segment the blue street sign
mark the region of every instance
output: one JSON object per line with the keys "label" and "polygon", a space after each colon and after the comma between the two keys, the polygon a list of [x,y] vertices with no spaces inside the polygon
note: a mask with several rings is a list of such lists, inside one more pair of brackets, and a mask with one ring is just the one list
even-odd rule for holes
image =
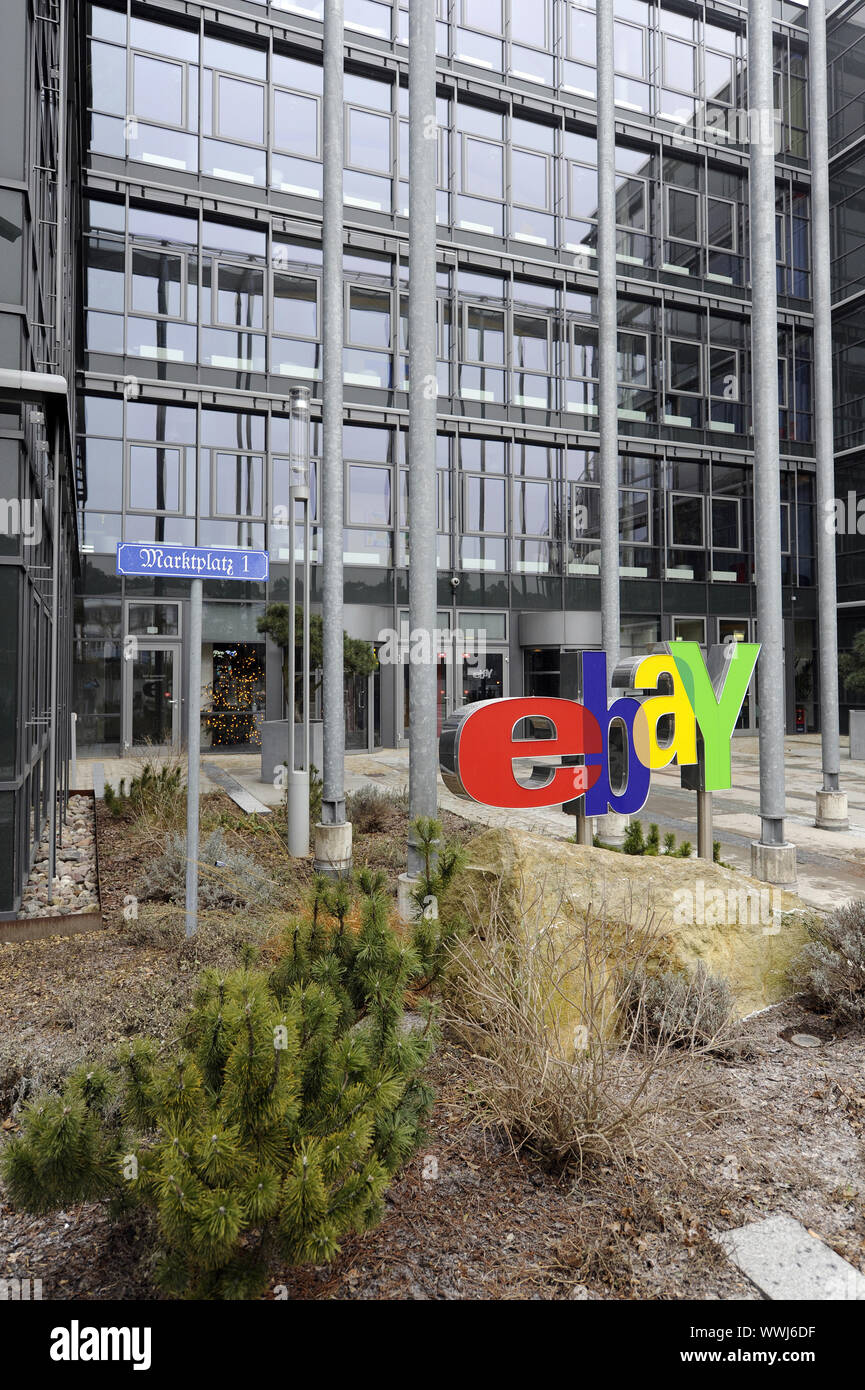
{"label": "blue street sign", "polygon": [[269,575],[269,558],[267,552],[258,550],[206,548],[157,543],[153,544],[117,543],[116,570],[117,575],[136,576],[159,574],[192,579],[211,579],[249,581],[266,581]]}

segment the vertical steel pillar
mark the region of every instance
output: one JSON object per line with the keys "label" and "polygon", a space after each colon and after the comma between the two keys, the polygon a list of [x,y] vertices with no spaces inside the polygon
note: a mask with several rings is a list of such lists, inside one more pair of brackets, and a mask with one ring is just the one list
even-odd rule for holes
{"label": "vertical steel pillar", "polygon": [[[290,484],[289,489],[289,560],[290,576],[288,715],[288,762],[286,773],[287,849],[291,857],[306,857],[309,852],[310,829],[309,796],[310,771],[309,764],[309,536],[310,393],[306,388],[295,388],[290,392],[289,445]],[[296,518],[298,501],[304,508],[304,548],[303,565],[301,694],[303,714],[300,768],[296,767],[295,709],[296,675],[296,559]]]}
{"label": "vertical steel pillar", "polygon": [[[324,831],[316,830],[316,867],[325,871],[338,863],[341,870],[350,868],[350,830],[335,833],[342,847],[339,854],[334,854],[334,834],[328,835],[327,827],[345,827],[344,761],[345,757],[343,630],[343,319],[343,172],[344,160],[343,55],[344,45],[343,0],[324,0],[323,165],[323,387],[322,466],[318,492],[322,524],[323,672],[323,791],[321,821]],[[348,840],[348,859],[344,851]]]}
{"label": "vertical steel pillar", "polygon": [[[620,640],[618,439],[617,335],[615,137],[614,22],[612,2],[596,5],[598,217],[597,221],[598,319],[598,377],[600,516],[600,569],[602,646],[607,655],[608,691],[610,676],[618,661]],[[603,844],[620,845],[623,841],[627,817],[610,811],[597,819],[597,833]]]}
{"label": "vertical steel pillar", "polygon": [[190,586],[189,659],[187,695],[187,816],[186,839],[187,866],[186,873],[185,931],[187,937],[193,936],[197,929],[199,865],[200,741],[202,604],[203,581],[197,578],[192,580]]}
{"label": "vertical steel pillar", "polygon": [[750,245],[752,296],[752,399],[754,446],[755,546],[758,638],[762,645],[758,678],[761,836],[752,846],[752,871],[764,881],[780,883],[795,881],[795,848],[785,844],[785,783],[784,760],[785,711],[780,512],[779,417],[777,346],[775,135],[773,88],[772,0],[748,0],[748,74],[750,133]]}
{"label": "vertical steel pillar", "polygon": [[615,121],[613,45],[614,24],[612,3],[600,3],[596,11],[597,53],[598,271],[599,430],[601,596],[602,644],[607,656],[607,669],[610,674],[618,662],[620,634],[618,475],[617,312],[616,269]]}
{"label": "vertical steel pillar", "polygon": [[822,765],[823,783],[817,794],[817,826],[843,830],[848,824],[846,795],[840,791],[839,703],[836,566],[834,448],[830,239],[826,13],[825,0],[810,0],[808,12],[809,38],[809,131],[811,161],[812,283],[814,322],[813,356],[815,412],[818,584],[818,634]]}
{"label": "vertical steel pillar", "polygon": [[[409,563],[409,621],[412,651],[423,650],[423,659],[409,664],[410,755],[409,768],[409,818],[434,817],[437,811],[438,754],[437,745],[437,665],[435,635],[437,603],[435,457],[436,409],[436,219],[435,196],[436,170],[436,94],[435,7],[430,1],[411,6],[409,21]],[[423,862],[410,830],[407,861],[408,877],[416,876]]]}
{"label": "vertical steel pillar", "polygon": [[[52,606],[49,732],[49,785],[51,800],[49,835],[48,902],[53,902],[58,830],[58,719],[60,644],[60,628],[65,626],[61,596],[62,496],[63,490],[62,411],[57,412],[54,422],[52,524]],[[68,67],[68,25],[67,7],[61,4],[57,34],[57,62],[59,69],[56,128],[55,175],[56,219],[54,306],[54,333],[56,344],[56,373],[64,372],[64,276],[66,272],[65,247],[66,242],[65,227],[66,112]],[[64,815],[67,799],[63,796]]]}
{"label": "vertical steel pillar", "polygon": [[58,704],[61,618],[62,608],[60,592],[61,577],[60,568],[60,554],[62,539],[61,512],[62,486],[62,418],[59,413],[54,422],[53,437],[52,536],[52,607],[50,665],[49,754],[48,774],[50,797],[48,885],[48,901],[53,904],[56,869],[56,858],[58,823],[57,750],[58,738]]}

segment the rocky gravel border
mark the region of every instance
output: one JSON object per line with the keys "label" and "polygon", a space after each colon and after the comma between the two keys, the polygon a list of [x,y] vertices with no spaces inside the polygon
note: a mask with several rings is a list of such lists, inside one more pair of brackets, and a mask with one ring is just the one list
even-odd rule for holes
{"label": "rocky gravel border", "polygon": [[67,916],[99,911],[99,900],[96,855],[95,810],[93,798],[82,794],[73,794],[68,798],[66,819],[62,833],[62,844],[57,851],[53,904],[49,902],[48,877],[49,833],[40,841],[34,865],[23,891],[18,919]]}

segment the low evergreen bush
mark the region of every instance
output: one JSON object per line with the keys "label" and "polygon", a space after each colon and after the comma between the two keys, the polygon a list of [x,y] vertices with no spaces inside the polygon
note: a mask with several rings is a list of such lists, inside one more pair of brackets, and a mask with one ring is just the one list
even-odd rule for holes
{"label": "low evergreen bush", "polygon": [[[109,1199],[115,1212],[139,1204],[155,1212],[159,1246],[156,1268],[159,1285],[175,1297],[250,1298],[261,1295],[276,1262],[331,1261],[345,1233],[365,1230],[379,1221],[388,1180],[418,1145],[433,1095],[421,1075],[435,1039],[430,1007],[407,1019],[404,997],[439,972],[446,930],[423,917],[406,936],[392,928],[381,875],[362,874],[359,907],[347,883],[316,880],[310,910],[286,924],[279,961],[269,975],[249,967],[229,974],[204,973],[179,1041],[167,1055],[143,1040],[126,1050],[116,1070],[82,1069],[70,1078],[62,1095],[42,1095],[20,1113],[21,1131],[3,1153],[2,1170],[13,1205],[40,1213],[97,1198]],[[433,893],[442,880],[433,861],[425,884]]]}

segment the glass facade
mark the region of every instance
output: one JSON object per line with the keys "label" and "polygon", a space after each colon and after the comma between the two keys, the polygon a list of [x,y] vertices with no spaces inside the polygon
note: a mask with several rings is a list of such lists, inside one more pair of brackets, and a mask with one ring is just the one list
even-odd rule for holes
{"label": "glass facade", "polygon": [[[830,118],[830,192],[832,207],[832,273],[835,399],[836,495],[843,503],[843,518],[838,530],[839,649],[849,651],[858,633],[865,628],[865,520],[860,519],[858,504],[865,461],[865,222],[862,186],[865,167],[865,4],[858,0],[840,5],[829,18],[828,31]],[[846,729],[848,710],[862,701],[841,684],[841,728]]]}
{"label": "glass facade", "polygon": [[[115,577],[113,551],[120,538],[269,548],[273,579],[243,596],[249,614],[288,592],[286,395],[291,386],[307,385],[321,414],[321,4],[239,2],[231,13],[190,2],[182,15],[157,3],[86,6],[85,163],[82,210],[82,326],[79,434],[81,577],[77,650],[79,689],[87,691],[87,741],[110,750],[130,741],[129,674],[118,658],[137,602],[180,603],[177,631],[156,637],[183,646],[183,585]],[[534,655],[534,616],[551,610],[592,616],[599,609],[596,116],[593,0],[437,0],[437,157],[438,557],[441,602],[455,628],[464,604],[502,623],[498,692],[518,694],[534,672],[550,686],[559,654]],[[699,629],[704,641],[718,641],[723,624],[754,625],[745,6],[613,0],[615,21],[621,598],[624,648]],[[394,0],[345,0],[344,324],[346,625],[360,635],[405,601],[408,564],[408,8]],[[805,624],[813,617],[815,574],[806,10],[799,4],[774,4],[779,411],[785,611]],[[237,595],[208,580],[211,642],[255,642],[254,622],[237,632]],[[378,736],[387,744],[403,737],[403,678],[384,670]],[[313,563],[317,567],[318,425],[313,425]],[[449,674],[441,698],[452,705],[471,687]]]}
{"label": "glass facade", "polygon": [[[0,391],[0,605],[3,615],[0,643],[0,918],[14,917],[50,813],[53,790],[49,775],[50,712],[56,712],[58,788],[63,795],[68,789],[72,591],[79,552],[75,535],[71,395],[47,398],[5,380]],[[3,120],[0,124],[0,368],[21,372],[58,375],[73,383],[74,274],[63,277],[58,294],[58,261],[64,254],[63,222],[71,245],[77,232],[76,165],[68,160],[71,143],[62,123],[59,75],[67,66],[66,31],[56,17],[38,19],[31,6],[16,3],[4,6],[0,52],[0,89],[3,93]],[[56,631],[59,654],[56,704],[51,704],[52,640]],[[59,513],[59,585],[53,585],[55,507]],[[56,464],[60,499],[53,483]],[[70,104],[75,101],[74,84],[68,91]]]}

